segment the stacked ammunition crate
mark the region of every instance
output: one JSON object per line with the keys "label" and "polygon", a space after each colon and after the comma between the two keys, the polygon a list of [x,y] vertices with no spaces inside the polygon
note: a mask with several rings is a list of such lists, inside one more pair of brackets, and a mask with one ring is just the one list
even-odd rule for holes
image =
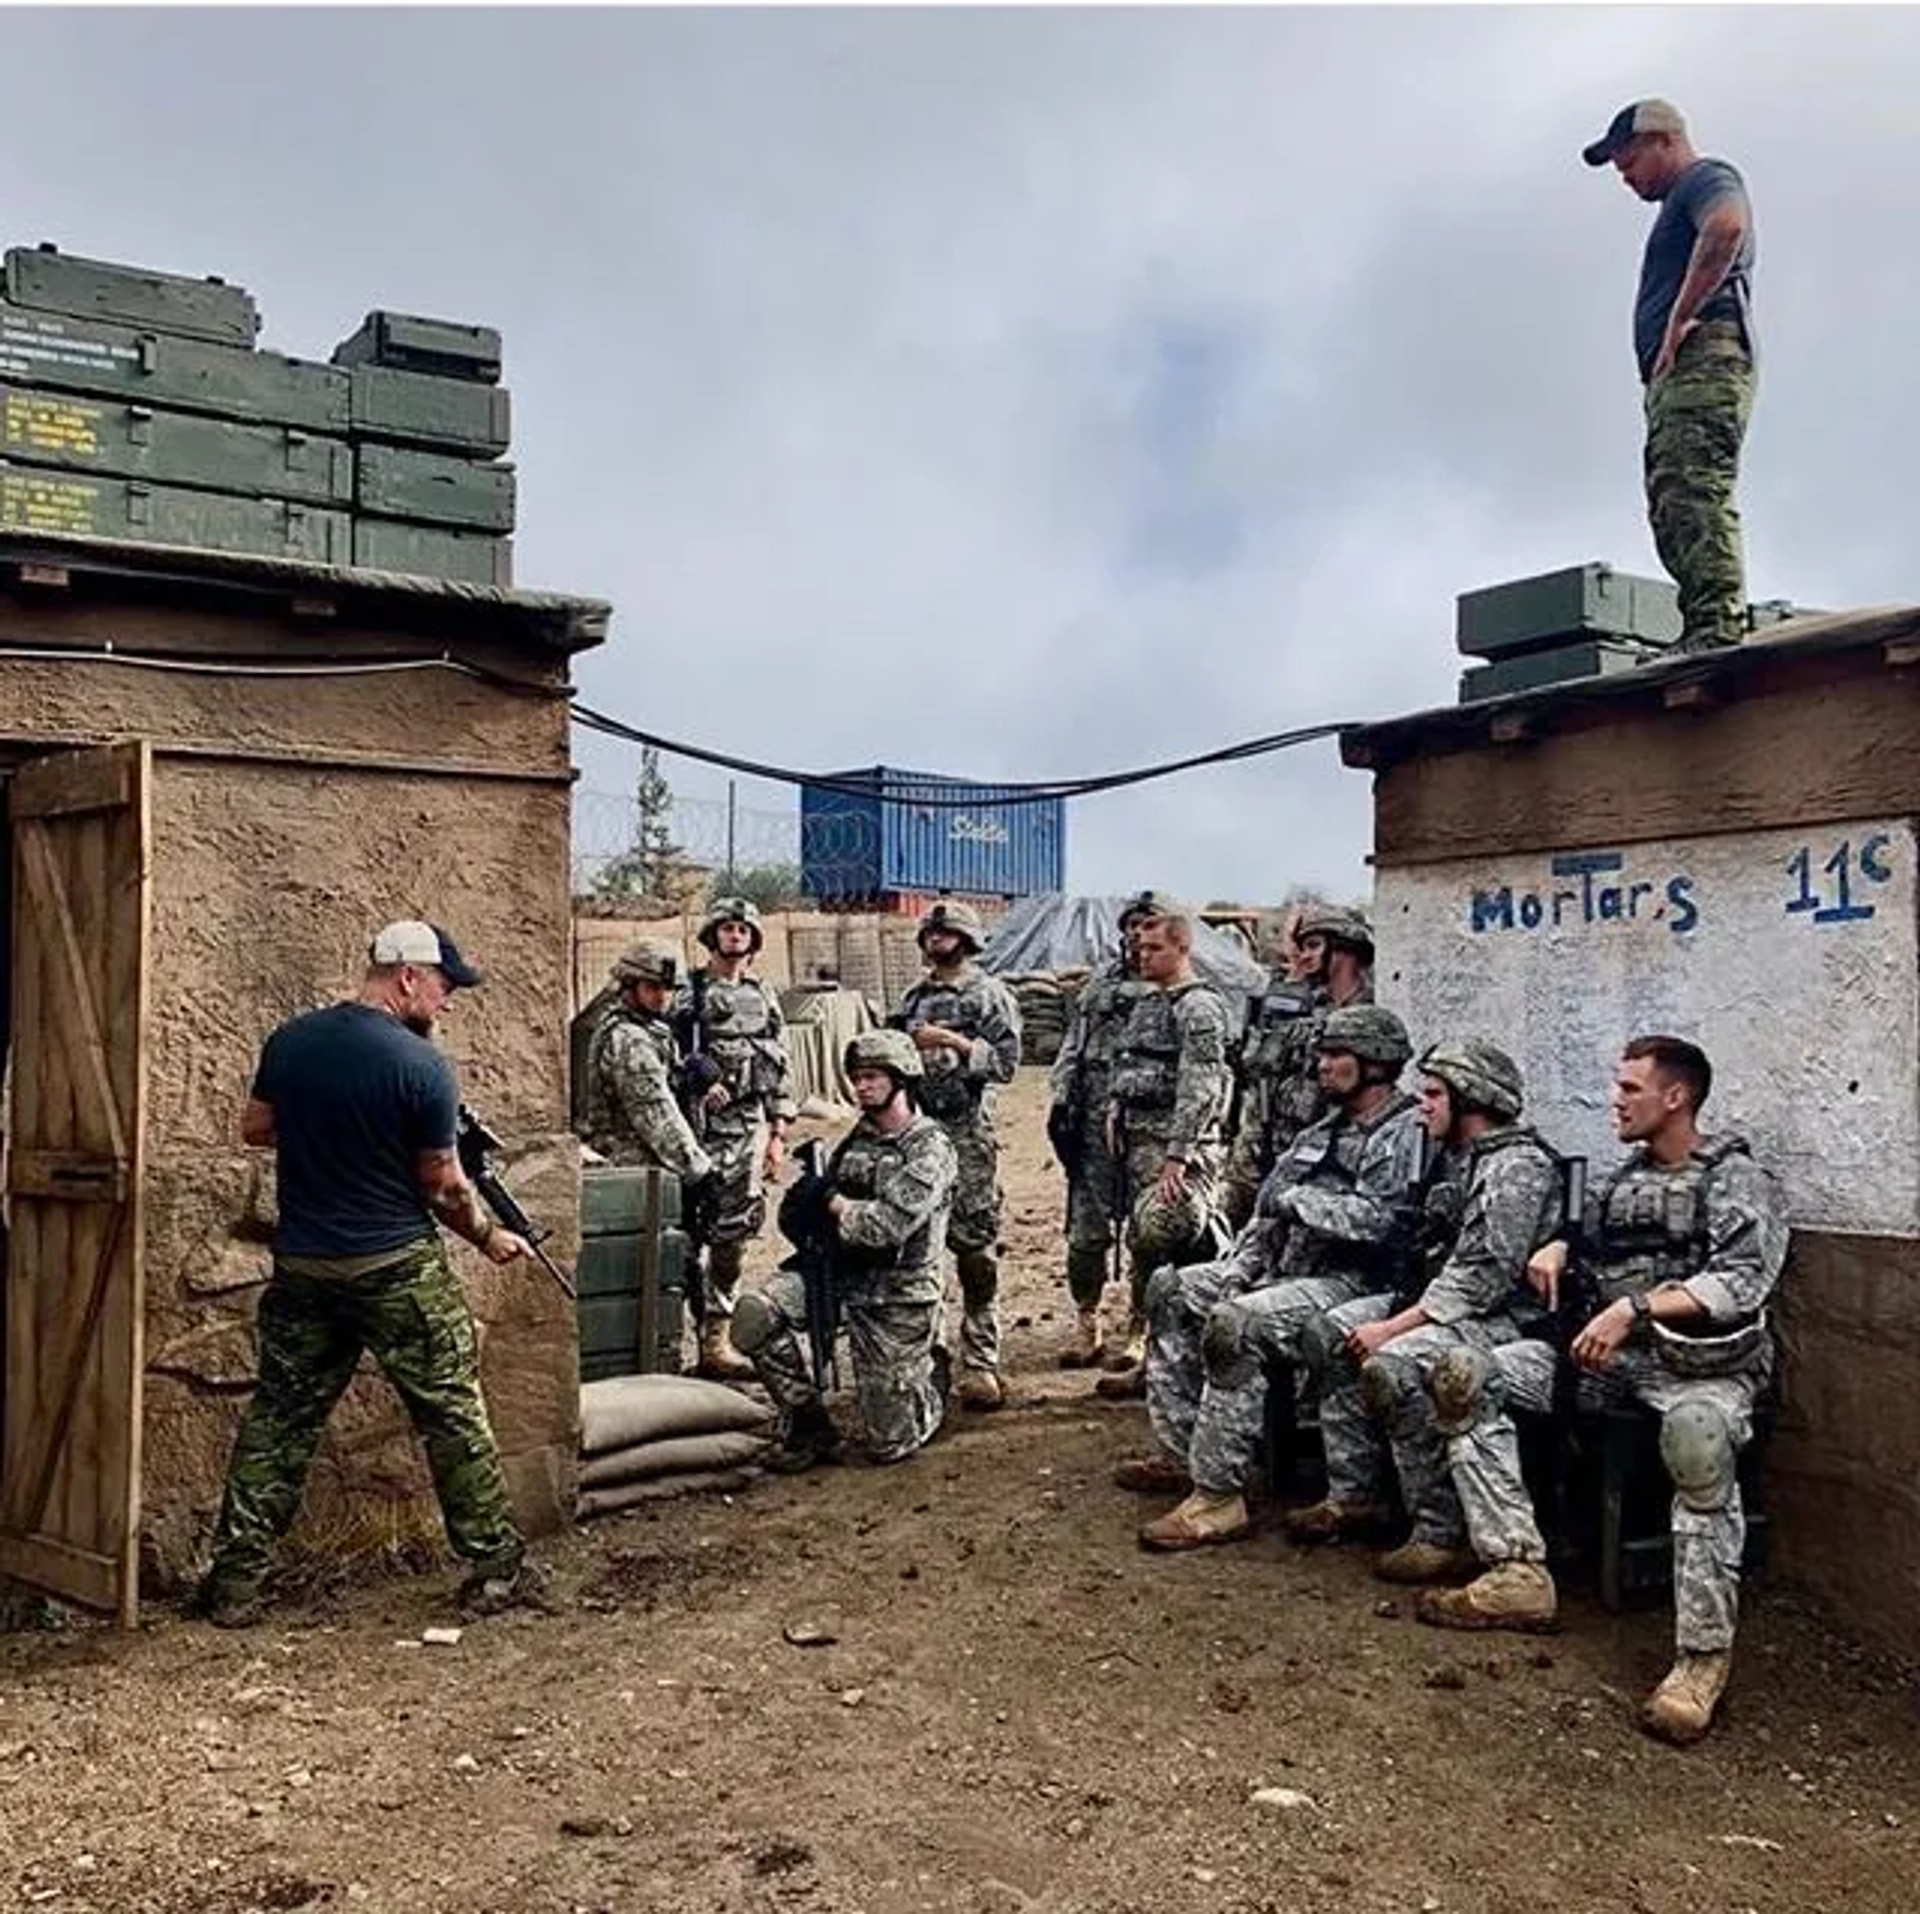
{"label": "stacked ammunition crate", "polygon": [[1597,562],[1460,595],[1457,601],[1457,643],[1461,654],[1489,661],[1466,669],[1460,678],[1459,701],[1465,703],[1585,677],[1619,672],[1662,655],[1681,632],[1676,593],[1671,583],[1624,574]]}
{"label": "stacked ammunition crate", "polygon": [[260,314],[249,292],[218,279],[195,279],[72,256],[47,247],[8,249],[0,266],[0,529],[49,531],[364,566],[502,586],[511,582],[512,470],[493,461],[508,447],[509,397],[499,386],[499,336],[483,329],[377,313],[322,366],[256,348]]}

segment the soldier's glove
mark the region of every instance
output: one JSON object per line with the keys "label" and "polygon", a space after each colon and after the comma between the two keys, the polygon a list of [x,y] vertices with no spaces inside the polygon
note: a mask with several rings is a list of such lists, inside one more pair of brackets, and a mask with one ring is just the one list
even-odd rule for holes
{"label": "soldier's glove", "polygon": [[684,1078],[689,1096],[696,1099],[703,1096],[724,1078],[724,1068],[709,1054],[703,1052],[687,1056],[683,1068]]}
{"label": "soldier's glove", "polygon": [[1072,1109],[1066,1104],[1055,1104],[1049,1109],[1046,1121],[1046,1131],[1050,1145],[1062,1168],[1070,1175],[1077,1169],[1082,1145],[1079,1124]]}
{"label": "soldier's glove", "polygon": [[835,1222],[826,1204],[834,1193],[834,1183],[828,1175],[803,1176],[790,1185],[782,1195],[776,1223],[782,1235],[798,1248],[836,1231]]}

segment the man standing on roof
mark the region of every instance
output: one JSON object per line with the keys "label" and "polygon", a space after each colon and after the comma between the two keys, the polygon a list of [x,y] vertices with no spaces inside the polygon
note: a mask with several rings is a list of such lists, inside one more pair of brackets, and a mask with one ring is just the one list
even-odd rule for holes
{"label": "man standing on roof", "polygon": [[1002,1203],[994,1116],[998,1087],[1014,1080],[1021,1049],[1021,1013],[1010,989],[975,961],[985,942],[984,925],[970,905],[939,901],[922,917],[917,937],[929,974],[908,989],[890,1022],[911,1037],[925,1069],[917,1090],[921,1109],[945,1130],[957,1158],[958,1176],[945,1238],[955,1255],[963,1306],[957,1400],[964,1409],[997,1410],[1005,1400],[999,1369],[998,1265],[996,1256]]}
{"label": "man standing on roof", "polygon": [[1696,153],[1680,112],[1664,100],[1646,99],[1626,106],[1582,156],[1590,167],[1611,164],[1639,198],[1661,205],[1646,243],[1634,314],[1634,347],[1646,396],[1645,484],[1651,529],[1660,560],[1676,583],[1683,628],[1676,650],[1700,651],[1738,644],[1748,627],[1739,515],[1734,497],[1739,459],[1754,397],[1756,358],[1751,291],[1755,255],[1754,220],[1742,177],[1730,163]]}

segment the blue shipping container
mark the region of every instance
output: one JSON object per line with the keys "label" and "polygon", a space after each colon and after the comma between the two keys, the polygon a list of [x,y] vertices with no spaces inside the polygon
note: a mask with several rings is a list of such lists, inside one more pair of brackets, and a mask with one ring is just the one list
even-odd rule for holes
{"label": "blue shipping container", "polygon": [[802,787],[801,844],[803,886],[809,896],[822,901],[869,898],[890,892],[945,892],[1010,898],[1062,890],[1065,864],[1065,800],[996,804],[1005,788],[882,766],[831,774],[837,783],[861,785],[860,793]]}

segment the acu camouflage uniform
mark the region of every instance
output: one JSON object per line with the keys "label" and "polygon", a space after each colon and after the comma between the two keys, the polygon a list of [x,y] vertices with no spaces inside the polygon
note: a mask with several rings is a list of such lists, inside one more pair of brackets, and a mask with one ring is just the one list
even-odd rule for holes
{"label": "acu camouflage uniform", "polygon": [[[1297,1135],[1262,1186],[1254,1215],[1225,1260],[1158,1275],[1149,1293],[1148,1406],[1156,1437],[1166,1452],[1184,1463],[1197,1493],[1217,1497],[1244,1494],[1264,1429],[1269,1361],[1310,1362],[1318,1350],[1308,1334],[1319,1316],[1343,1303],[1377,1292],[1414,1250],[1419,1222],[1425,1137],[1415,1100],[1396,1090],[1363,1120],[1339,1110]],[[1362,1500],[1364,1490],[1337,1480],[1329,1453],[1329,1499]]]}
{"label": "acu camouflage uniform", "polygon": [[593,1037],[588,1059],[587,1110],[581,1129],[582,1141],[613,1165],[660,1168],[693,1184],[713,1173],[714,1161],[695,1136],[679,1100],[680,1054],[672,1026],[666,1018],[619,1004],[610,1011]]}
{"label": "acu camouflage uniform", "polygon": [[1049,1075],[1053,1105],[1076,1114],[1079,1156],[1068,1192],[1068,1284],[1075,1303],[1084,1309],[1098,1304],[1105,1286],[1108,1254],[1125,1217],[1120,1168],[1108,1143],[1107,1119],[1114,1068],[1134,1001],[1156,988],[1136,977],[1123,959],[1114,958],[1094,972],[1077,996],[1065,1040]]}
{"label": "acu camouflage uniform", "polygon": [[[1789,1236],[1783,1194],[1740,1137],[1731,1133],[1705,1141],[1681,1166],[1663,1167],[1637,1147],[1590,1205],[1581,1261],[1596,1279],[1603,1304],[1677,1281],[1710,1313],[1700,1336],[1636,1333],[1603,1372],[1579,1372],[1581,1406],[1638,1401],[1662,1417],[1662,1452],[1675,1483],[1672,1516],[1676,1646],[1683,1655],[1716,1654],[1731,1648],[1746,1527],[1735,1465],[1750,1435],[1752,1404],[1771,1374],[1772,1346],[1764,1313],[1785,1261]],[[1491,1566],[1511,1561],[1544,1562],[1546,1553],[1520,1469],[1513,1409],[1550,1413],[1556,1357],[1551,1345],[1524,1340],[1507,1343],[1465,1373],[1478,1386],[1452,1391],[1445,1366],[1433,1379],[1454,1482],[1476,1555]]]}
{"label": "acu camouflage uniform", "polygon": [[[1364,1486],[1363,1500],[1384,1500],[1387,1445],[1412,1525],[1412,1542],[1447,1550],[1464,1549],[1467,1534],[1425,1383],[1445,1353],[1460,1346],[1489,1351],[1522,1338],[1550,1334],[1548,1312],[1524,1276],[1529,1256],[1558,1233],[1562,1222],[1562,1171],[1560,1161],[1529,1128],[1507,1123],[1482,1134],[1449,1164],[1427,1205],[1438,1268],[1409,1295],[1376,1294],[1337,1306],[1325,1320],[1320,1421],[1330,1477]],[[1344,1346],[1347,1335],[1363,1323],[1383,1321],[1416,1300],[1430,1320],[1390,1341],[1362,1368]]]}
{"label": "acu camouflage uniform", "polygon": [[[796,1112],[784,1035],[785,1023],[777,994],[751,974],[729,980],[709,972],[701,988],[701,1047],[720,1072],[729,1100],[698,1113],[698,1141],[712,1163],[716,1184],[710,1228],[705,1307],[708,1318],[732,1316],[747,1240],[759,1234],[765,1222],[764,1168],[772,1122],[791,1122]],[[690,982],[676,999],[672,1014],[675,1027],[692,1033],[696,992]]]}
{"label": "acu camouflage uniform", "polygon": [[[1218,993],[1197,977],[1171,986],[1149,986],[1132,1000],[1112,1075],[1109,1106],[1129,1198],[1128,1234],[1133,1312],[1144,1321],[1146,1281],[1160,1265],[1188,1263],[1209,1241],[1221,1151],[1221,1132],[1231,1092],[1228,1012]],[[1166,1162],[1175,1156],[1187,1164],[1185,1191],[1172,1206],[1162,1201],[1156,1188]]]}
{"label": "acu camouflage uniform", "polygon": [[[956,1153],[941,1125],[918,1113],[906,1127],[889,1137],[863,1117],[835,1152],[829,1171],[837,1193],[848,1199],[838,1221],[839,1247],[833,1261],[853,1363],[854,1385],[870,1456],[879,1463],[901,1460],[927,1444],[941,1424],[946,1402],[933,1368],[943,1289],[940,1262],[958,1177]],[[741,1296],[734,1322],[734,1344],[750,1359],[789,1427],[797,1416],[823,1417],[826,1409],[814,1386],[805,1342],[806,1310],[803,1280],[797,1273],[782,1271],[762,1290]]]}
{"label": "acu camouflage uniform", "polygon": [[994,1116],[998,1085],[1013,1081],[1021,1054],[1021,1021],[1017,1003],[1008,987],[969,959],[951,980],[931,975],[908,989],[891,1023],[909,1034],[928,1025],[939,1025],[972,1039],[965,1058],[948,1049],[921,1053],[925,1076],[917,1086],[921,1110],[939,1125],[953,1146],[958,1168],[945,1242],[955,1254],[962,1295],[961,1366],[994,1373],[999,1364],[998,1271],[995,1257],[1002,1205]]}

